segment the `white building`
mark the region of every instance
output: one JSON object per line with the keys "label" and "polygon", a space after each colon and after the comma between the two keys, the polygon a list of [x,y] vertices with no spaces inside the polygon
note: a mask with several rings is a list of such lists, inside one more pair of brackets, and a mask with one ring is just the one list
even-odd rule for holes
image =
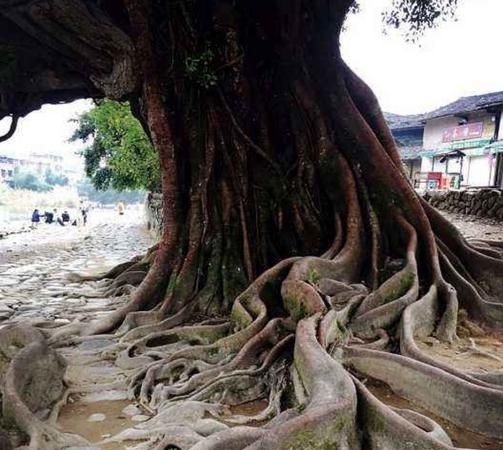
{"label": "white building", "polygon": [[26,157],[17,158],[6,155],[0,155],[0,181],[9,181],[12,177],[16,168],[24,169],[37,174],[43,176],[48,169],[57,174],[64,174],[72,181],[80,179],[82,175],[82,171],[71,167],[66,167],[64,164],[64,159],[62,156],[50,154],[37,154],[33,153]]}
{"label": "white building", "polygon": [[[503,187],[503,126],[502,122],[503,92],[498,92],[476,96],[463,97],[452,103],[420,116],[403,116],[399,122],[396,118],[388,122],[400,148],[403,141],[404,128],[397,125],[413,118],[417,130],[421,122],[423,129],[422,149],[413,156],[421,158],[420,173],[417,168],[418,161],[416,158],[416,172],[410,176],[414,181],[420,179],[424,181],[437,175],[441,174],[443,182],[439,187],[455,187],[459,186],[478,187],[496,186]],[[402,157],[406,163],[408,152],[405,147],[401,149]],[[392,119],[394,115],[386,115]]]}

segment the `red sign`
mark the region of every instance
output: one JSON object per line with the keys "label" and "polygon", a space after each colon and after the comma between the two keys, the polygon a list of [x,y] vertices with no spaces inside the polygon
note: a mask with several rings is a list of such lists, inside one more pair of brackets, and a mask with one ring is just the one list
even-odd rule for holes
{"label": "red sign", "polygon": [[443,133],[443,142],[447,142],[477,138],[481,137],[483,133],[483,122],[476,122],[458,126],[453,127],[446,129]]}

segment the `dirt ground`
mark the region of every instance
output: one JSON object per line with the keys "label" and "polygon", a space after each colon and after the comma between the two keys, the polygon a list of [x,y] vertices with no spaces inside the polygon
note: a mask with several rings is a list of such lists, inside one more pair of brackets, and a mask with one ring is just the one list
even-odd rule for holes
{"label": "dirt ground", "polygon": [[503,241],[503,223],[492,219],[481,218],[473,216],[469,216],[462,214],[455,214],[442,211],[442,214],[448,218],[463,234],[466,238],[471,239],[475,238],[477,239],[496,240]]}

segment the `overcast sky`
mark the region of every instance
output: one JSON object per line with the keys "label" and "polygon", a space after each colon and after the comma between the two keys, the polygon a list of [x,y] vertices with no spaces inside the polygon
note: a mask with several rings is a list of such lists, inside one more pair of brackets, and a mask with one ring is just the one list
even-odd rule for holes
{"label": "overcast sky", "polygon": [[[381,12],[392,0],[361,0],[361,12],[348,20],[347,29],[342,40],[342,51],[347,62],[374,90],[384,110],[401,114],[421,113],[439,107],[459,97],[503,90],[503,33],[500,25],[503,14],[503,0],[461,0],[456,22],[443,23],[439,29],[428,31],[419,44],[406,43],[401,35],[394,31],[382,34]],[[0,144],[0,154],[59,153],[66,156],[73,155],[82,145],[66,143],[75,126],[69,120],[89,107],[89,102],[79,101],[68,105],[46,106],[21,120],[16,135],[8,141]],[[7,121],[1,121],[0,133],[6,132]]]}

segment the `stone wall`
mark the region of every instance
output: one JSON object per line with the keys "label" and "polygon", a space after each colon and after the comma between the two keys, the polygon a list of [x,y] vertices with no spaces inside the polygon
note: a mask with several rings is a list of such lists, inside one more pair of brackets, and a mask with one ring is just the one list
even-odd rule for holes
{"label": "stone wall", "polygon": [[148,228],[154,236],[159,237],[161,233],[162,229],[162,194],[158,193],[148,193],[145,199],[145,216]]}
{"label": "stone wall", "polygon": [[487,188],[486,189],[468,190],[430,191],[425,194],[425,198],[434,206],[439,209],[451,212],[490,218],[503,221],[503,190]]}

